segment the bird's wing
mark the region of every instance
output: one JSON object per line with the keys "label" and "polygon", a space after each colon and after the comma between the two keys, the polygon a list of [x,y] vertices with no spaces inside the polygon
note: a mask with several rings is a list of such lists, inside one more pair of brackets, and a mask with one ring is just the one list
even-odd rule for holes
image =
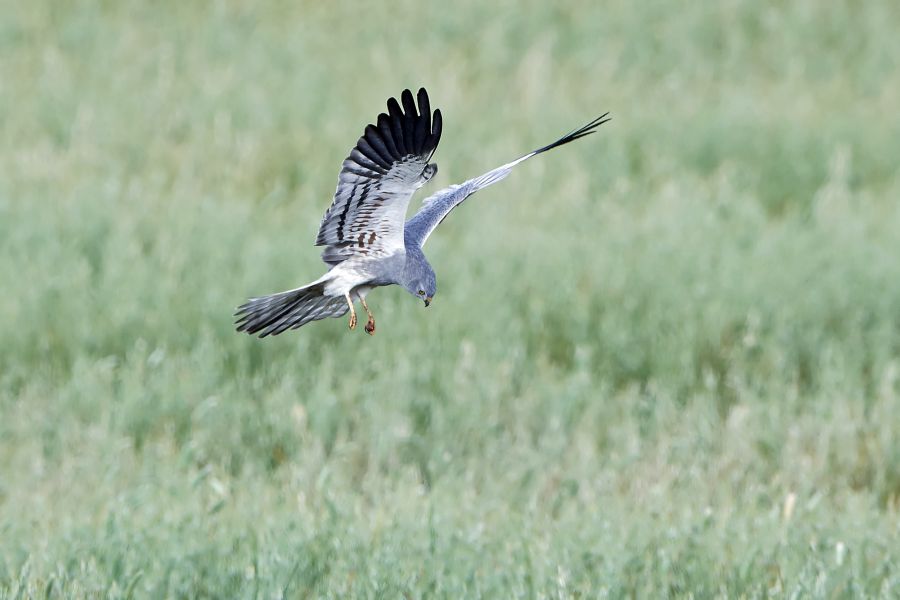
{"label": "bird's wing", "polygon": [[595,132],[596,128],[610,120],[608,112],[580,128],[573,131],[554,142],[531,152],[517,159],[461,184],[451,186],[439,191],[425,199],[421,208],[406,224],[405,231],[407,243],[423,246],[431,233],[455,207],[459,206],[464,200],[477,191],[504,179],[516,165],[536,155],[565,144]]}
{"label": "bird's wing", "polygon": [[426,167],[440,140],[442,122],[440,110],[431,111],[426,90],[420,89],[418,93],[418,111],[411,92],[405,89],[401,95],[402,106],[394,97],[387,101],[388,114],[379,114],[376,125],[369,125],[343,164],[333,202],[323,217],[315,244],[326,247],[322,257],[325,262],[333,266],[351,257],[388,255],[404,249],[404,223],[411,195],[432,176],[436,169]]}

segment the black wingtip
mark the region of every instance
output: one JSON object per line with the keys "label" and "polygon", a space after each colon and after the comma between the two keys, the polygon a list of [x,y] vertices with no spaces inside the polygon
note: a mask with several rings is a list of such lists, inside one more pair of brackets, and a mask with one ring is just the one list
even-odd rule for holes
{"label": "black wingtip", "polygon": [[409,89],[404,89],[401,94],[401,103],[405,111],[407,117],[411,117],[414,118],[419,116],[417,110],[417,108],[412,93]]}
{"label": "black wingtip", "polygon": [[439,110],[432,111],[427,92],[424,87],[419,89],[414,97],[411,89],[404,89],[398,98],[392,97],[387,100],[387,113],[379,114],[375,124],[369,124],[348,157],[344,162],[343,169],[359,176],[372,179],[387,172],[393,164],[408,156],[427,157],[428,161],[435,151],[440,139],[441,119]]}
{"label": "black wingtip", "polygon": [[442,127],[442,114],[440,109],[435,109],[433,114],[432,123],[432,136],[440,138]]}
{"label": "black wingtip", "polygon": [[442,131],[442,114],[440,109],[435,109],[432,114],[431,129],[425,146],[432,148],[426,161],[430,161],[436,150],[440,140]]}
{"label": "black wingtip", "polygon": [[568,143],[595,132],[599,126],[610,121],[611,117],[609,112],[606,112],[585,125],[570,132],[561,138],[548,145],[533,151],[532,156],[552,149]]}
{"label": "black wingtip", "polygon": [[415,94],[409,89],[404,89],[398,98],[390,97],[387,102],[388,114],[382,113],[378,116],[377,125],[369,125],[348,158],[369,172],[377,174],[385,172],[393,163],[411,155],[431,158],[440,140],[441,122],[440,111],[436,109],[432,112],[427,90],[422,86]]}
{"label": "black wingtip", "polygon": [[426,89],[423,87],[418,90],[417,95],[416,95],[420,111],[420,114],[424,116],[427,115],[430,117],[431,112],[430,108],[430,104],[428,96]]}

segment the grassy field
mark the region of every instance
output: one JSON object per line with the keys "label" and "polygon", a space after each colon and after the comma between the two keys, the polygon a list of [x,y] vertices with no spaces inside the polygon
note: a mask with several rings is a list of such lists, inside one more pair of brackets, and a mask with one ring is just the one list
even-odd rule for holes
{"label": "grassy field", "polygon": [[[900,103],[900,6],[894,1],[645,3],[398,2],[389,9],[366,3],[277,2],[253,8],[238,2],[4,2],[0,29],[0,598],[297,598],[896,597],[900,594]],[[373,339],[334,319],[270,340],[235,334],[230,314],[246,297],[297,286],[324,271],[312,242],[346,152],[392,94],[424,85],[445,117],[438,178],[425,191],[482,173],[610,109],[615,119],[594,136],[528,163],[501,184],[475,196],[440,227],[425,249],[438,275],[438,294],[428,311],[397,287],[370,295],[380,328]]]}

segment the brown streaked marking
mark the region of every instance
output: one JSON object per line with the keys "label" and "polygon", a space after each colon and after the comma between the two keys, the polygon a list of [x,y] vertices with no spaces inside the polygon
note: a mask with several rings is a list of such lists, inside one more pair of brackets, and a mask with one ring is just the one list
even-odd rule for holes
{"label": "brown streaked marking", "polygon": [[365,234],[364,232],[359,234],[358,239],[358,246],[361,248],[365,247],[364,246],[364,242]]}
{"label": "brown streaked marking", "polygon": [[372,245],[377,236],[375,231],[371,231],[368,241],[368,245]]}

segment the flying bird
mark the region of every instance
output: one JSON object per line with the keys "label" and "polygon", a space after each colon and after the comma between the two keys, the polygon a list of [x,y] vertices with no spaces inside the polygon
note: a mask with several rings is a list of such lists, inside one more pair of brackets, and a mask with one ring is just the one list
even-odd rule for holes
{"label": "flying bird", "polygon": [[416,103],[409,89],[402,91],[399,103],[394,97],[387,101],[388,112],[379,115],[376,124],[369,124],[343,163],[333,201],[322,219],[314,245],[325,247],[322,257],[329,269],[321,278],[299,288],[252,299],[238,308],[235,314],[237,330],[264,337],[300,327],[312,321],[349,314],[349,326],[352,331],[358,323],[353,301],[358,300],[369,316],[364,330],[371,335],[375,333],[375,319],[366,301],[367,294],[376,287],[398,284],[429,307],[436,292],[436,276],[422,249],[429,236],[450,212],[477,191],[504,179],[516,165],[532,157],[595,132],[596,128],[609,120],[607,113],[551,143],[475,178],[439,191],[424,200],[421,209],[407,221],[406,212],[413,194],[437,173],[437,165],[430,162],[441,136],[442,118],[439,108],[432,112],[425,88],[418,91]]}

